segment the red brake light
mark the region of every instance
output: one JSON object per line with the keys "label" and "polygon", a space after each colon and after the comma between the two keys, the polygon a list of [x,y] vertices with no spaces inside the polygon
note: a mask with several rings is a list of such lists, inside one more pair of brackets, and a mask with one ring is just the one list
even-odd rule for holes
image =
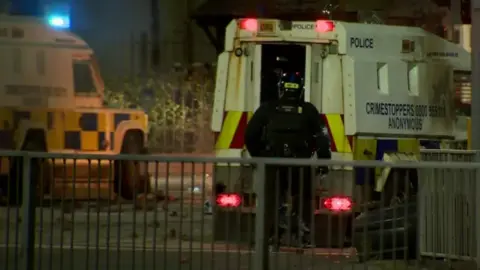
{"label": "red brake light", "polygon": [[326,208],[332,211],[347,211],[351,210],[352,204],[350,198],[346,197],[332,197],[326,199],[323,204],[325,208]]}
{"label": "red brake light", "polygon": [[258,29],[258,21],[255,19],[244,19],[240,21],[240,29],[245,30],[252,32],[256,32]]}
{"label": "red brake light", "polygon": [[216,199],[216,202],[218,206],[223,207],[236,207],[240,206],[241,202],[241,197],[237,194],[219,194]]}
{"label": "red brake light", "polygon": [[333,22],[331,21],[323,20],[320,20],[316,21],[316,31],[321,33],[334,31],[334,29],[335,27]]}

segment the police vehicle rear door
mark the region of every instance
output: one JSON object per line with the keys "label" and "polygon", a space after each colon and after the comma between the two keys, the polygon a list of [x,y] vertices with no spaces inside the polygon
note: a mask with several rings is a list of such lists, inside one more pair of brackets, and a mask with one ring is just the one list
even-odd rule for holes
{"label": "police vehicle rear door", "polygon": [[306,53],[306,74],[309,76],[305,76],[305,100],[311,102],[316,106],[319,111],[321,111],[322,101],[323,77],[323,59],[325,56],[325,44],[313,44],[307,46]]}
{"label": "police vehicle rear door", "polygon": [[245,104],[249,111],[253,112],[258,108],[260,104],[261,72],[261,63],[262,55],[261,44],[253,42],[249,42],[244,44],[244,57],[245,61],[243,65],[244,69],[244,78],[243,80],[245,88],[246,97]]}

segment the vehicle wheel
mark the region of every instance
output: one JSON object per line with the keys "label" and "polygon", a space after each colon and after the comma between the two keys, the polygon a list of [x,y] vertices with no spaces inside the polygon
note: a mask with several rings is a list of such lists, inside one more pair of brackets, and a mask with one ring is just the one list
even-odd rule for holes
{"label": "vehicle wheel", "polygon": [[[22,203],[23,185],[23,157],[12,157],[11,161],[8,193],[9,203],[11,204],[18,205]],[[46,160],[34,158],[36,159],[31,159],[30,172],[31,177],[36,177],[36,190],[37,196],[41,196],[49,189],[48,180],[43,177],[47,175],[42,169],[45,161]],[[21,149],[24,151],[35,152],[46,152],[46,147],[44,133],[42,132],[30,131],[27,135],[24,143]]]}
{"label": "vehicle wheel", "polygon": [[[149,180],[146,163],[134,161],[120,161],[116,163],[116,173],[115,190],[119,195],[125,199],[130,200],[143,193],[148,193],[150,189],[149,186]],[[144,153],[143,144],[143,139],[139,134],[131,132],[127,132],[124,138],[122,146],[121,154],[130,154],[135,155]]]}

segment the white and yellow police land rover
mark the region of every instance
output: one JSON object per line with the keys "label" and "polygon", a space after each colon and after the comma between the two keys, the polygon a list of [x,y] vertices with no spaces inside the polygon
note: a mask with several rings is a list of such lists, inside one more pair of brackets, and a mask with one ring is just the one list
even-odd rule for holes
{"label": "white and yellow police land rover", "polygon": [[[0,90],[0,149],[58,152],[63,153],[96,153],[108,156],[119,153],[140,153],[144,147],[147,131],[147,116],[142,110],[114,110],[103,107],[104,85],[92,50],[85,41],[67,30],[56,29],[42,20],[18,16],[0,16]],[[41,170],[36,165],[32,168],[39,181],[39,193],[55,198],[62,198],[74,196],[78,199],[108,199],[117,194],[129,199],[146,190],[146,183],[141,183],[136,165],[131,162],[119,162],[95,161],[77,160],[74,167],[73,160],[57,160]],[[5,177],[0,183],[3,196],[7,196],[12,202],[18,202],[15,179],[20,179],[17,164],[5,157],[1,159],[1,172]]]}

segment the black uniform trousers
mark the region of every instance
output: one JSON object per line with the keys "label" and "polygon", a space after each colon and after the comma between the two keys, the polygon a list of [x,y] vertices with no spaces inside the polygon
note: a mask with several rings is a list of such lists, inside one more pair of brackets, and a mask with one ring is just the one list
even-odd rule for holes
{"label": "black uniform trousers", "polygon": [[[303,166],[275,166],[271,165],[266,167],[266,208],[267,209],[266,218],[267,226],[270,230],[270,237],[274,236],[275,230],[275,226],[277,226],[279,221],[279,208],[282,204],[287,202],[288,198],[292,196],[292,211],[302,218],[303,222],[310,227],[311,219],[313,212],[313,179],[312,168]],[[290,222],[293,229],[298,227],[298,218]]]}

